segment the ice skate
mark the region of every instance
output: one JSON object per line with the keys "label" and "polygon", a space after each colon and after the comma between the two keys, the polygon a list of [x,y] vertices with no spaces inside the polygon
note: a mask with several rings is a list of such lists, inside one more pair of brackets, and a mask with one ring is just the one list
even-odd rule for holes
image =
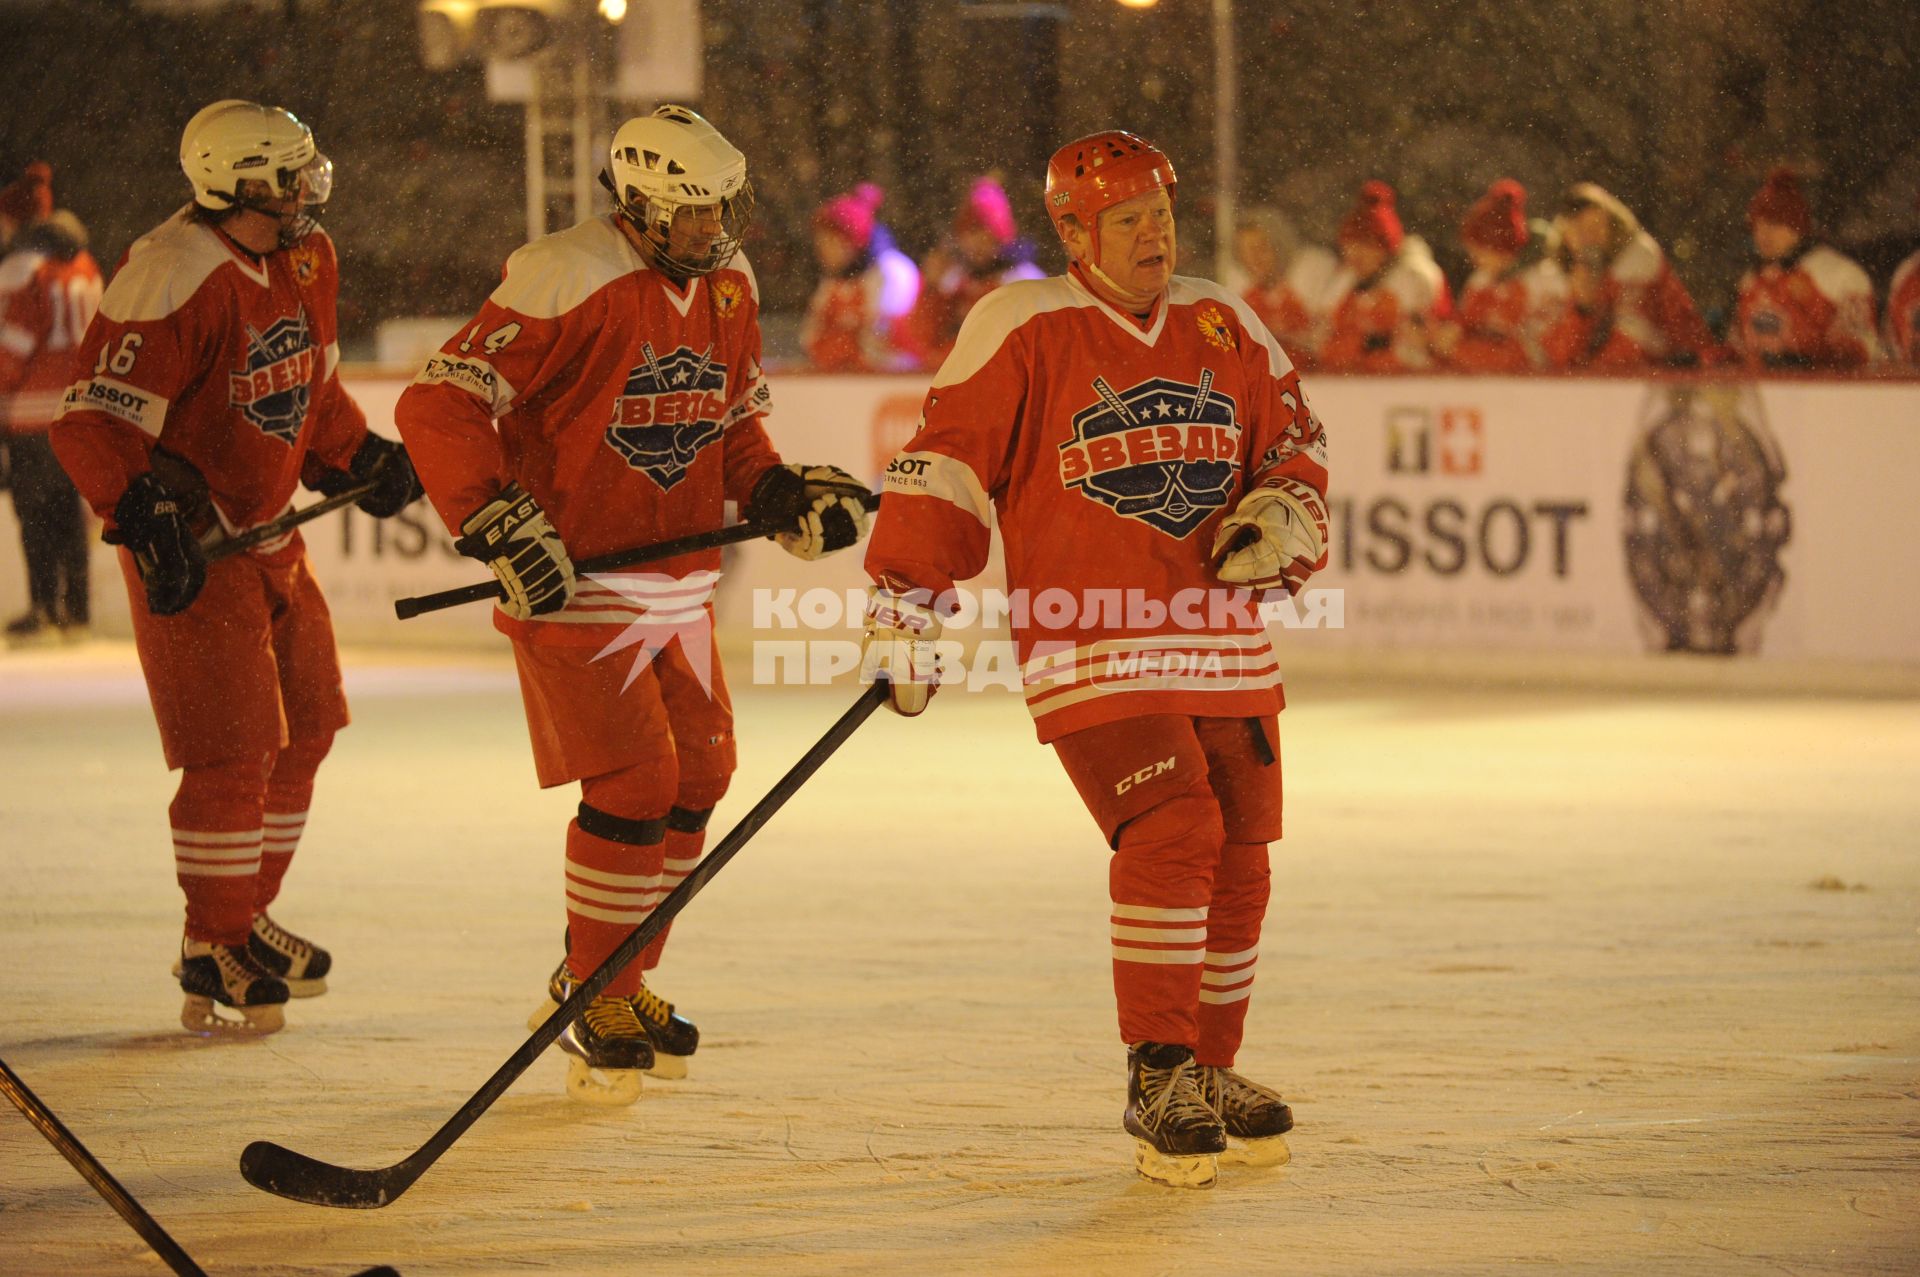
{"label": "ice skate", "polygon": [[247,950],[259,964],[285,982],[290,997],[299,998],[318,996],[326,991],[325,977],[330,970],[331,958],[327,950],[281,927],[264,911],[254,917]]}
{"label": "ice skate", "polygon": [[607,1106],[631,1105],[640,1097],[643,1072],[653,1064],[653,1052],[644,1029],[627,998],[605,994],[589,1003],[587,1009],[559,1038],[559,1046],[570,1055],[566,1085],[568,1094],[578,1101]]}
{"label": "ice skate", "polygon": [[[283,1006],[289,995],[286,984],[252,958],[247,947],[186,940],[173,970],[186,996],[180,1021],[189,1032],[203,1036],[256,1036],[275,1032],[284,1026]],[[234,1009],[242,1018],[236,1019],[220,1014],[215,1005]]]}
{"label": "ice skate", "polygon": [[[688,1060],[697,1050],[699,1031],[692,1022],[677,1014],[673,1006],[643,985],[639,993],[630,1000],[653,1049],[653,1062],[646,1070],[650,1075],[667,1080],[683,1079],[688,1075]],[[570,994],[576,982],[564,957],[549,979],[547,1000],[531,1013],[527,1022],[529,1030],[536,1029]]]}
{"label": "ice skate", "polygon": [[4,630],[6,644],[11,648],[21,648],[51,645],[59,641],[60,632],[53,620],[45,610],[36,606],[21,616],[7,623]]}
{"label": "ice skate", "polygon": [[1199,1089],[1204,1100],[1219,1117],[1228,1140],[1228,1149],[1219,1157],[1222,1165],[1275,1166],[1289,1162],[1291,1152],[1283,1135],[1294,1127],[1291,1111],[1278,1092],[1251,1081],[1229,1069],[1199,1065]]}
{"label": "ice skate", "polygon": [[1174,1187],[1207,1188],[1216,1182],[1218,1155],[1228,1147],[1221,1120],[1203,1098],[1199,1088],[1200,1067],[1195,1063],[1191,1050],[1183,1046],[1146,1042],[1130,1047],[1128,1101],[1122,1125],[1136,1140],[1135,1165],[1142,1177]]}

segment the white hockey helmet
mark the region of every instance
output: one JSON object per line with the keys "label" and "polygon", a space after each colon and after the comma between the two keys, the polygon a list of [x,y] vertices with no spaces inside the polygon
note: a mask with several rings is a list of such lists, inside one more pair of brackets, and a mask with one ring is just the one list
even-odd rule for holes
{"label": "white hockey helmet", "polygon": [[[684,106],[662,105],[650,115],[629,120],[613,135],[608,168],[601,176],[622,215],[638,230],[652,253],[654,266],[682,276],[702,275],[724,267],[737,252],[755,201],[744,156],[703,117]],[[682,259],[669,249],[669,233],[674,214],[681,207],[715,208],[721,224],[720,236],[698,259]]]}
{"label": "white hockey helmet", "polygon": [[276,199],[300,192],[307,229],[332,191],[332,162],[319,152],[310,128],[286,109],[235,99],[217,101],[196,113],[183,132],[179,156],[198,206],[213,211],[250,206],[238,196],[239,182],[250,180],[264,183]]}

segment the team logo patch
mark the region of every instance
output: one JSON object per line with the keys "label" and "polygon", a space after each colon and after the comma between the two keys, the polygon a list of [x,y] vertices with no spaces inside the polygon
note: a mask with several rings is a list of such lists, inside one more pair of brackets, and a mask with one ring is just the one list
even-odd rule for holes
{"label": "team logo patch", "polygon": [[628,466],[645,474],[665,492],[683,480],[702,449],[721,438],[727,407],[724,394],[728,366],[712,361],[712,348],[701,354],[683,346],[662,357],[657,356],[651,343],[642,343],[643,363],[631,369],[621,394],[613,401],[612,418],[604,437],[607,444],[622,456]]}
{"label": "team logo patch", "polygon": [[303,244],[290,251],[289,258],[290,264],[297,282],[303,287],[311,286],[318,275],[320,258],[318,250],[310,245]]}
{"label": "team logo patch", "polygon": [[1230,350],[1235,344],[1234,334],[1227,324],[1225,317],[1218,308],[1210,305],[1199,311],[1197,315],[1197,325],[1202,336],[1211,345],[1220,350]]}
{"label": "team logo patch", "polygon": [[318,351],[312,342],[308,319],[303,310],[278,320],[262,332],[247,326],[246,367],[229,374],[229,403],[264,434],[291,446],[301,430],[308,410]]}
{"label": "team logo patch", "polygon": [[731,278],[723,278],[713,284],[713,294],[715,307],[723,317],[731,317],[744,297],[744,289],[738,280]]}
{"label": "team logo patch", "polygon": [[1121,516],[1139,520],[1178,540],[1190,535],[1214,511],[1225,506],[1238,469],[1241,434],[1232,397],[1212,389],[1213,371],[1204,369],[1197,385],[1159,377],[1144,381],[1123,392],[1115,392],[1102,377],[1093,380],[1099,399],[1072,418],[1073,437],[1059,447],[1062,486],[1107,505]]}

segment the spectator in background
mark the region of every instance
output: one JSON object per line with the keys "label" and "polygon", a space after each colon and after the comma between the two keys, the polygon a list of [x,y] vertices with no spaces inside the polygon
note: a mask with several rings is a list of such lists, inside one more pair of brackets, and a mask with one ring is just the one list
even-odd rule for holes
{"label": "spectator in background", "polygon": [[1560,240],[1558,259],[1567,276],[1571,304],[1543,338],[1549,366],[1568,369],[1632,369],[1649,365],[1694,366],[1717,358],[1716,344],[1690,296],[1657,243],[1618,199],[1594,183],[1579,183],[1571,187],[1556,225]]}
{"label": "spectator in background", "polygon": [[922,286],[917,304],[896,331],[895,343],[912,366],[927,370],[938,369],[954,345],[962,320],[980,298],[1007,282],[1044,277],[1044,272],[1034,263],[1032,246],[1019,238],[1009,199],[999,181],[990,176],[976,179],[952,222],[950,239],[935,248],[921,265]]}
{"label": "spectator in background", "polygon": [[895,246],[889,230],[876,219],[885,194],[879,186],[867,183],[822,205],[814,217],[814,248],[823,277],[811,298],[801,331],[801,341],[811,366],[818,371],[847,372],[885,371],[901,363],[892,350],[893,329],[912,310],[920,288],[919,272],[910,259]]}
{"label": "spectator in background", "polygon": [[1273,334],[1298,369],[1312,368],[1315,353],[1325,336],[1326,312],[1324,301],[1340,265],[1338,257],[1321,246],[1301,244],[1294,226],[1278,209],[1256,205],[1243,210],[1238,217],[1233,248],[1236,260],[1249,279],[1242,297]]}
{"label": "spectator in background", "polygon": [[36,162],[19,181],[0,192],[0,213],[11,247],[0,267],[0,412],[9,458],[10,486],[27,568],[30,609],[5,627],[7,642],[17,644],[84,637],[90,620],[89,552],[86,521],[79,494],[55,457],[47,434],[73,376],[72,357],[96,310],[103,290],[101,272],[86,248],[87,230],[70,211],[53,209],[50,166]]}
{"label": "spectator in background", "polygon": [[1334,371],[1387,372],[1424,367],[1428,364],[1426,326],[1451,314],[1450,296],[1446,281],[1423,239],[1404,234],[1393,189],[1383,181],[1368,181],[1339,227],[1341,266],[1331,285],[1332,313],[1329,335],[1319,354],[1318,367]]}
{"label": "spectator in background", "polygon": [[1432,329],[1430,345],[1436,360],[1452,368],[1474,372],[1523,372],[1545,366],[1542,336],[1566,305],[1567,284],[1557,264],[1546,256],[1545,229],[1531,227],[1526,216],[1526,191],[1516,180],[1504,178],[1493,183],[1471,207],[1463,222],[1460,236],[1474,268],[1463,291],[1456,320],[1441,321]]}
{"label": "spectator in background", "polygon": [[1741,277],[1731,342],[1748,366],[1776,369],[1857,369],[1880,360],[1871,279],[1857,263],[1827,246],[1811,243],[1812,220],[1806,200],[1792,170],[1780,167],[1771,171],[1749,205],[1748,218],[1759,263]]}
{"label": "spectator in background", "polygon": [[[1916,251],[1897,267],[1890,282],[1884,328],[1887,350],[1891,360],[1910,369],[1920,369],[1920,251]],[[1916,209],[1920,211],[1920,200],[1916,200]]]}

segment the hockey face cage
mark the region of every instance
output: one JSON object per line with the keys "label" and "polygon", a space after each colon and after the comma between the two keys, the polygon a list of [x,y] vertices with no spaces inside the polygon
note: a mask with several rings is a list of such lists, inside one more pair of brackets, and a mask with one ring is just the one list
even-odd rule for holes
{"label": "hockey face cage", "polygon": [[[724,268],[739,251],[756,203],[751,180],[744,180],[732,195],[714,198],[711,192],[692,183],[679,184],[687,197],[679,200],[649,195],[630,183],[623,191],[617,188],[609,172],[602,170],[600,182],[613,196],[619,215],[634,227],[647,249],[652,266],[683,279],[704,275]],[[674,214],[682,208],[707,208],[716,210],[721,232],[699,257],[681,257],[671,250],[671,231]],[[646,159],[635,148],[627,148],[626,162],[638,165]]]}
{"label": "hockey face cage", "polygon": [[1150,143],[1126,131],[1109,130],[1077,140],[1058,150],[1048,164],[1044,196],[1047,213],[1058,233],[1068,216],[1074,217],[1085,232],[1097,238],[1097,215],[1113,205],[1157,189],[1166,189],[1171,199],[1177,180],[1169,158]]}

